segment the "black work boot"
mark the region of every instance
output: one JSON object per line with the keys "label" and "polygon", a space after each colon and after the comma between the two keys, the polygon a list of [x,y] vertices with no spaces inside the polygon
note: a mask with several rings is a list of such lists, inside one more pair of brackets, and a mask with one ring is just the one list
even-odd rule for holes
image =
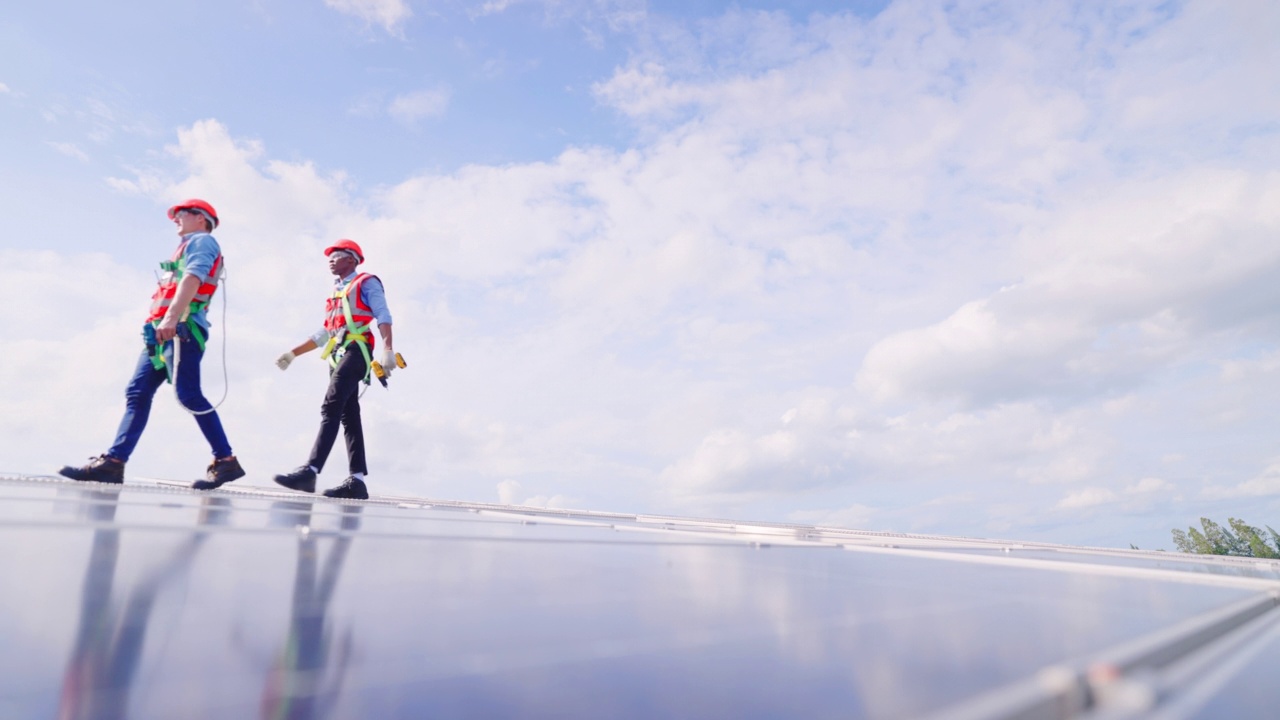
{"label": "black work boot", "polygon": [[287,488],[308,493],[315,493],[316,473],[311,470],[309,466],[304,465],[287,474],[283,474],[275,475],[273,479],[276,483]]}
{"label": "black work boot", "polygon": [[242,477],[246,474],[234,456],[222,459],[214,459],[207,469],[206,479],[194,482],[191,488],[199,490],[212,490],[226,483]]}
{"label": "black work boot", "polygon": [[65,466],[58,472],[63,476],[74,480],[118,484],[123,483],[124,462],[104,454],[93,458],[87,465],[80,467]]}
{"label": "black work boot", "polygon": [[348,477],[341,485],[324,491],[323,495],[330,498],[351,499],[358,499],[365,500],[369,497],[365,483],[361,479],[353,477]]}

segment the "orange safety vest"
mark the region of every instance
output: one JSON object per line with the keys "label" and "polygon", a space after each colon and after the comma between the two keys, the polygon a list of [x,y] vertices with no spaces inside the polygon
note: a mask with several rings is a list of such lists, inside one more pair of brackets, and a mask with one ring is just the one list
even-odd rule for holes
{"label": "orange safety vest", "polygon": [[334,291],[326,303],[325,329],[329,332],[330,341],[322,353],[322,358],[327,358],[332,366],[336,366],[341,352],[349,342],[357,342],[369,368],[375,343],[371,325],[375,319],[371,309],[361,297],[360,289],[365,281],[376,276],[361,272],[342,289]]}
{"label": "orange safety vest", "polygon": [[[178,246],[170,260],[159,263],[164,273],[159,280],[158,287],[153,295],[147,322],[157,324],[165,315],[172,304],[177,291],[178,285],[185,273],[186,266],[185,253],[188,242],[185,238]],[[211,267],[208,275],[203,278],[183,318],[206,307],[216,291],[223,258],[219,253]]]}

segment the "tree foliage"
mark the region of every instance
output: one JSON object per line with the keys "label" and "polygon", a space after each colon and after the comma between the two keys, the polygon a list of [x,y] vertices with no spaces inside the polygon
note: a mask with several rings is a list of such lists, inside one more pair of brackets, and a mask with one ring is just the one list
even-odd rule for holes
{"label": "tree foliage", "polygon": [[1224,527],[1207,518],[1201,518],[1202,530],[1190,526],[1186,532],[1176,529],[1172,530],[1173,540],[1179,551],[1186,553],[1224,555],[1275,559],[1280,557],[1280,533],[1266,525],[1266,533],[1238,519],[1228,517],[1228,527]]}

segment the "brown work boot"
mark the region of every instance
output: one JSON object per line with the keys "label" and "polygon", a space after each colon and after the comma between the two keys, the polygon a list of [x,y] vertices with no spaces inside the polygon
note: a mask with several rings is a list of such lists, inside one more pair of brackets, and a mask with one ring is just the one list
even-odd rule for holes
{"label": "brown work boot", "polygon": [[208,466],[205,480],[197,480],[191,487],[198,490],[212,490],[226,483],[242,477],[246,474],[234,456],[222,459],[216,459]]}
{"label": "brown work boot", "polygon": [[80,467],[65,466],[58,472],[62,476],[79,481],[97,482],[115,484],[123,483],[124,462],[104,454],[93,458],[88,464]]}

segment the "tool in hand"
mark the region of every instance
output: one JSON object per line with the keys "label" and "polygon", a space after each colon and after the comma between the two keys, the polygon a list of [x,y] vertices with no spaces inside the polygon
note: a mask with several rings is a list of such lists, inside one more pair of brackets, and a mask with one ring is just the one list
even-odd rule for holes
{"label": "tool in hand", "polygon": [[[388,388],[387,378],[389,374],[384,368],[382,364],[375,360],[371,362],[371,367],[374,375],[384,388]],[[405,368],[407,366],[401,354],[397,352],[394,356],[395,366],[399,368]]]}

